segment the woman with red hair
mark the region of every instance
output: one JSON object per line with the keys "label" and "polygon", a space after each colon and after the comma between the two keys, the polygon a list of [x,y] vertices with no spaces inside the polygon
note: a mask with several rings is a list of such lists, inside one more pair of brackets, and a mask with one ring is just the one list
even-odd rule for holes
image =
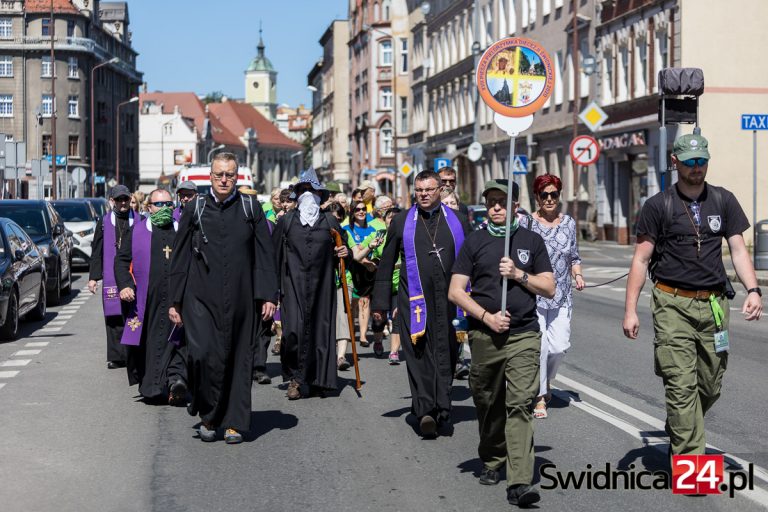
{"label": "woman with red hair", "polygon": [[537,300],[537,311],[542,334],[540,362],[540,390],[534,410],[534,418],[547,418],[547,404],[551,397],[549,382],[555,378],[559,366],[566,352],[570,347],[570,339],[572,304],[572,277],[577,290],[582,290],[585,284],[582,274],[575,221],[568,215],[560,212],[560,195],[562,188],[562,181],[556,175],[546,174],[537,177],[534,182],[534,193],[538,207],[537,211],[521,220],[521,225],[541,235],[547,248],[556,280],[556,290],[554,298],[550,299],[539,296]]}

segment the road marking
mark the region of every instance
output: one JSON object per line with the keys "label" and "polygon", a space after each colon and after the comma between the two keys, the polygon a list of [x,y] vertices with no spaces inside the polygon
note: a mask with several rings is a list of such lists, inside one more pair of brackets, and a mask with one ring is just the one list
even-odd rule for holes
{"label": "road marking", "polygon": [[58,314],[60,315],[56,315],[55,319],[66,320],[70,319],[74,316],[72,315],[64,315]]}
{"label": "road marking", "polygon": [[0,371],[0,378],[12,378],[19,374],[21,372],[17,371]]}
{"label": "road marking", "polygon": [[6,384],[4,383],[0,383],[0,389],[2,389]]}
{"label": "road marking", "polygon": [[33,349],[35,350],[20,350],[14,353],[12,356],[28,356],[37,355],[41,353],[42,351],[38,349]]}
{"label": "road marking", "polygon": [[44,347],[48,346],[50,342],[30,342],[25,344],[26,347]]}
{"label": "road marking", "polygon": [[65,320],[57,321],[53,320],[55,321],[50,321],[45,325],[53,326],[64,325],[68,322]]}
{"label": "road marking", "polygon": [[72,310],[74,311],[79,310],[80,306],[78,305],[76,306],[66,306],[62,307],[61,311]]}
{"label": "road marking", "polygon": [[1,363],[0,362],[0,366],[4,367],[8,367],[25,366],[31,362],[31,359],[18,359],[14,360],[8,360]]}
{"label": "road marking", "polygon": [[36,333],[51,332],[56,332],[60,331],[64,328],[62,327],[45,327],[37,330]]}

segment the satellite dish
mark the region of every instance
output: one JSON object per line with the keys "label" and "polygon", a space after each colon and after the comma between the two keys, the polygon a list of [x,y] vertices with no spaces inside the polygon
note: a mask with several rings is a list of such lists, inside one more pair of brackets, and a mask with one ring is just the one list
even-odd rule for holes
{"label": "satellite dish", "polygon": [[483,148],[480,143],[475,141],[469,147],[467,152],[467,156],[471,162],[476,162],[481,159],[483,152]]}

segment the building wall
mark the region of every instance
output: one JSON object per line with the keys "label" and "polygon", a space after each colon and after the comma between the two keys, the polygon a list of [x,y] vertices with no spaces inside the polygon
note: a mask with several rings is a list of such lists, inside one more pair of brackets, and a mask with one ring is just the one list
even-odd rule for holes
{"label": "building wall", "polygon": [[331,165],[332,169],[332,179],[340,183],[349,184],[351,179],[349,161],[349,72],[349,51],[347,44],[349,37],[349,25],[347,20],[335,20],[333,24],[332,50],[333,54],[333,67],[327,71],[333,76],[333,102],[330,111],[330,131],[328,135],[332,143]]}
{"label": "building wall", "polygon": [[[250,104],[269,120],[274,121],[276,117],[277,99],[276,87],[277,79],[277,73],[264,71],[262,72],[246,72],[245,81],[245,102]],[[258,87],[254,86],[258,83]]]}
{"label": "building wall", "polygon": [[192,120],[185,120],[178,112],[173,114],[161,114],[159,106],[151,106],[139,115],[139,131],[141,170],[141,176],[140,185],[143,190],[149,191],[156,187],[157,181],[162,175],[171,176],[184,166],[184,162],[179,163],[175,161],[179,153],[184,157],[189,156],[189,163],[200,163],[200,155],[198,143],[198,136]]}

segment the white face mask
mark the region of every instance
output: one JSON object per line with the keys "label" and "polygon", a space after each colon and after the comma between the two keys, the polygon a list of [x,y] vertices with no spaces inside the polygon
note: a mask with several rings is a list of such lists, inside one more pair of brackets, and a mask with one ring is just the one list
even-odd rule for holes
{"label": "white face mask", "polygon": [[314,225],[319,216],[320,210],[320,197],[311,192],[308,191],[301,194],[298,199],[298,208],[302,225]]}

